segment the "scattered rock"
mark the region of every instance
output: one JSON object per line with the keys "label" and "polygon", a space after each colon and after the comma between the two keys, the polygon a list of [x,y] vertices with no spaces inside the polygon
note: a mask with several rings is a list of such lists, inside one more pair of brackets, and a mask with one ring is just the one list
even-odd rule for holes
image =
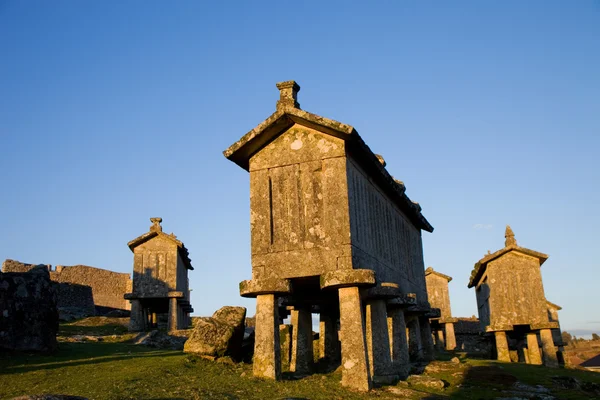
{"label": "scattered rock", "polygon": [[127,310],[124,310],[116,309],[110,311],[103,315],[106,317],[111,318],[129,318],[131,314],[131,312]]}
{"label": "scattered rock", "polygon": [[184,347],[185,337],[173,336],[167,334],[167,333],[157,330],[152,331],[140,333],[135,340],[135,345],[144,345],[156,348],[165,349],[182,350]]}
{"label": "scattered rock", "polygon": [[410,386],[420,386],[440,390],[444,388],[444,382],[439,379],[427,376],[419,375],[411,375],[406,379]]}
{"label": "scattered rock", "polygon": [[225,306],[214,313],[213,317],[203,317],[198,319],[190,337],[185,343],[184,352],[215,357],[229,356],[235,360],[240,360],[242,355],[242,346],[245,330],[244,325],[246,309],[243,307],[235,307]]}
{"label": "scattered rock", "polygon": [[596,395],[600,395],[600,385],[596,383],[588,382],[583,382],[578,379],[573,377],[563,376],[555,376],[551,377],[552,383],[557,387],[562,389],[575,390],[580,390],[592,393]]}
{"label": "scattered rock", "polygon": [[460,364],[460,359],[458,357],[454,357],[449,361],[455,364]]}

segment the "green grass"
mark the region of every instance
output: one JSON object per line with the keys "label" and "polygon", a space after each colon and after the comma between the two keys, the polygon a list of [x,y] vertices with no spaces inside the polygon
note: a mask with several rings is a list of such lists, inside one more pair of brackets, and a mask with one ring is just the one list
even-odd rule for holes
{"label": "green grass", "polygon": [[[132,335],[120,335],[113,341],[74,343],[61,342],[58,352],[50,356],[21,354],[0,355],[0,399],[6,399],[27,394],[64,394],[84,396],[91,399],[282,399],[287,397],[313,399],[390,399],[399,397],[390,392],[388,387],[378,388],[367,394],[354,393],[340,386],[341,373],[316,374],[299,380],[287,379],[277,382],[253,378],[251,365],[215,362],[188,355],[180,351],[160,350],[134,345],[128,339]],[[550,377],[558,375],[575,377],[582,381],[600,383],[600,374],[586,371],[569,369],[551,369],[539,366],[499,363],[494,361],[463,358],[459,365],[448,362],[434,362],[428,366],[426,374],[447,382],[447,388],[437,391],[424,388],[407,387],[400,383],[396,387],[406,398],[417,399],[493,399],[499,397],[512,397],[506,392],[516,380],[531,385],[542,385],[551,389],[553,395],[561,399],[591,399],[594,395],[579,391],[559,390],[553,386]],[[105,320],[84,320],[60,326],[62,335],[88,334],[93,335],[113,335],[115,330],[124,330],[122,325]],[[448,360],[452,356],[444,355],[443,359]]]}

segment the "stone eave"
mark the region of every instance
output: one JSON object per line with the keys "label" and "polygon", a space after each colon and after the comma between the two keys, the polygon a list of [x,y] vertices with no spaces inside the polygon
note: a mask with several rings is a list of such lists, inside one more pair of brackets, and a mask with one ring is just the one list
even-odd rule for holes
{"label": "stone eave", "polygon": [[547,300],[546,301],[547,305],[551,306],[551,307],[556,309],[557,310],[562,310],[562,307],[558,305]]}
{"label": "stone eave", "polygon": [[485,271],[488,263],[509,252],[514,251],[530,256],[538,258],[540,262],[540,266],[548,259],[548,255],[516,245],[512,245],[503,248],[491,254],[489,254],[484,257],[475,264],[469,281],[468,288],[476,286]]}
{"label": "stone eave", "polygon": [[434,270],[432,267],[428,267],[425,271],[425,276],[432,274],[435,275],[439,276],[445,279],[449,282],[453,279],[453,278],[447,275],[446,275]]}
{"label": "stone eave", "polygon": [[180,255],[185,265],[188,270],[194,270],[191,264],[191,260],[189,257],[189,252],[183,243],[177,239],[173,236],[160,231],[150,231],[134,239],[128,243],[128,246],[133,253],[135,248],[144,243],[154,238],[159,236],[167,239],[173,242],[177,245],[179,255]]}
{"label": "stone eave", "polygon": [[406,214],[417,228],[430,232],[434,229],[422,214],[420,205],[412,201],[405,193],[405,186],[397,183],[366,144],[355,129],[351,126],[292,107],[288,107],[277,111],[223,152],[224,156],[248,172],[250,158],[268,144],[296,123],[341,139],[347,143],[347,152],[359,165],[372,174],[377,182]]}

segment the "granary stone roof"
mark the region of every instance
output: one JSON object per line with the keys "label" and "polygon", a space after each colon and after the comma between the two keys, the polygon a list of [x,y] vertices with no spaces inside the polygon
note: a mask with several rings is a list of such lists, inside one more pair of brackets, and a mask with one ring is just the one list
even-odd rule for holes
{"label": "granary stone roof", "polygon": [[177,238],[173,233],[169,234],[164,233],[160,224],[162,222],[162,218],[156,217],[158,218],[149,218],[153,224],[148,232],[134,239],[128,243],[128,247],[131,249],[132,253],[136,247],[150,240],[151,239],[159,236],[168,239],[177,245],[178,252],[187,269],[192,270],[194,269],[191,264],[191,260],[189,257],[189,252],[184,243],[177,239]]}
{"label": "granary stone roof", "polygon": [[496,259],[509,252],[514,251],[534,257],[538,258],[540,262],[540,266],[548,259],[548,255],[529,249],[517,245],[516,239],[514,238],[514,234],[511,228],[507,224],[505,236],[506,240],[505,243],[505,247],[495,252],[485,256],[476,263],[470,277],[468,288],[476,286],[484,273],[488,263]]}
{"label": "granary stone roof", "polygon": [[445,279],[449,282],[454,278],[436,271],[430,266],[425,271],[425,276],[432,274],[439,276]]}
{"label": "granary stone roof", "polygon": [[600,354],[597,355],[579,364],[580,367],[591,368],[600,368]]}
{"label": "granary stone roof", "polygon": [[293,125],[298,124],[344,140],[349,154],[370,174],[411,220],[416,227],[429,232],[433,232],[433,228],[422,214],[420,205],[416,202],[411,201],[405,193],[405,187],[403,183],[394,179],[385,168],[385,163],[380,161],[381,156],[375,155],[352,126],[326,118],[301,110],[297,101],[297,92],[301,89],[295,81],[278,82],[277,86],[280,90],[280,99],[277,103],[277,111],[270,116],[223,152],[226,158],[234,162],[245,170],[249,171],[249,161],[251,157]]}

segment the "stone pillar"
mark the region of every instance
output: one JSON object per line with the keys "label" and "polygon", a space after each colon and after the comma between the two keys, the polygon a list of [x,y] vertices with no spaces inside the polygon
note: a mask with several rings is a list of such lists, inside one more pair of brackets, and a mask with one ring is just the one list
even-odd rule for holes
{"label": "stone pillar", "polygon": [[281,368],[282,372],[288,372],[290,369],[290,363],[291,353],[292,345],[291,347],[292,337],[292,325],[282,324],[279,327],[280,338],[281,358]]}
{"label": "stone pillar", "polygon": [[496,345],[497,359],[504,362],[510,362],[510,356],[507,338],[505,331],[494,331]]}
{"label": "stone pillar", "polygon": [[261,294],[256,296],[255,344],[253,363],[253,375],[259,377],[279,380],[281,376],[280,342],[279,344],[279,326],[278,307],[275,294]]}
{"label": "stone pillar", "polygon": [[559,364],[557,356],[556,348],[553,339],[551,329],[540,329],[540,336],[542,344],[544,365],[548,367],[557,368]]}
{"label": "stone pillar", "polygon": [[435,331],[436,337],[436,348],[439,350],[443,350],[445,349],[445,345],[444,332],[442,329],[439,329]]}
{"label": "stone pillar", "polygon": [[169,321],[168,330],[171,331],[177,330],[178,326],[178,316],[177,298],[169,298]]}
{"label": "stone pillar", "polygon": [[450,322],[445,324],[445,349],[449,351],[452,351],[456,349],[456,341],[454,329],[454,323]]}
{"label": "stone pillar", "polygon": [[429,319],[426,317],[419,317],[419,323],[421,331],[421,340],[423,351],[423,359],[426,361],[430,361],[434,360],[434,347],[433,338],[430,325]]}
{"label": "stone pillar", "polygon": [[378,298],[374,298],[367,301],[366,310],[366,331],[369,365],[372,378],[380,377],[383,381],[394,380],[392,364],[390,348],[389,344],[390,342],[387,324],[387,319],[386,300]]}
{"label": "stone pillar", "polygon": [[530,333],[527,333],[526,338],[527,336],[527,347],[528,351],[527,352],[529,356],[529,363],[535,365],[541,365],[542,361],[539,347],[539,343],[537,338],[537,334],[534,332]]}
{"label": "stone pillar", "polygon": [[144,313],[141,305],[140,300],[134,299],[136,300],[131,300],[131,314],[129,326],[129,331],[142,331],[145,329],[144,318]]}
{"label": "stone pillar", "polygon": [[424,357],[421,339],[421,330],[418,317],[414,316],[410,316],[407,320],[408,340],[408,344],[410,359],[411,362],[418,361],[422,361]]}
{"label": "stone pillar", "polygon": [[290,371],[302,374],[306,374],[310,373],[312,369],[313,359],[312,328],[312,322],[310,308],[296,308],[291,311],[292,335],[292,348],[290,364]]}
{"label": "stone pillar", "polygon": [[353,287],[343,287],[338,289],[340,312],[340,327],[342,362],[342,385],[356,390],[367,391],[371,389],[371,377],[369,371],[365,333],[364,319],[359,289],[355,286]]}
{"label": "stone pillar", "polygon": [[337,326],[337,321],[332,314],[322,310],[320,314],[319,352],[319,358],[331,361],[339,361],[339,344]]}
{"label": "stone pillar", "polygon": [[388,324],[392,362],[395,373],[396,373],[403,377],[408,375],[409,365],[410,360],[409,355],[409,351],[406,332],[406,326],[403,309],[396,307],[394,308],[390,308],[388,314]]}

